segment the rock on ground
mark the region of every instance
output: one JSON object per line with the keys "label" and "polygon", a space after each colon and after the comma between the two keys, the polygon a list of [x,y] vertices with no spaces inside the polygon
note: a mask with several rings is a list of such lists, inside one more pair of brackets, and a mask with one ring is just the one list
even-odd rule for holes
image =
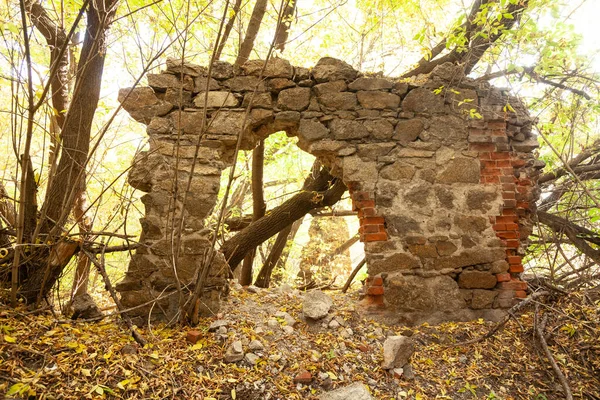
{"label": "rock on ground", "polygon": [[324,394],[319,396],[319,400],[371,400],[373,399],[369,392],[368,388],[364,384],[360,383],[354,383],[354,384],[341,388],[335,390]]}
{"label": "rock on ground", "polygon": [[389,369],[402,367],[408,363],[410,357],[413,353],[415,349],[414,341],[411,338],[403,336],[390,336],[385,341],[383,346],[384,358],[381,368],[385,369]]}
{"label": "rock on ground", "polygon": [[319,290],[314,290],[306,293],[303,304],[303,312],[306,317],[316,320],[323,318],[327,315],[333,303],[330,297],[321,291]]}

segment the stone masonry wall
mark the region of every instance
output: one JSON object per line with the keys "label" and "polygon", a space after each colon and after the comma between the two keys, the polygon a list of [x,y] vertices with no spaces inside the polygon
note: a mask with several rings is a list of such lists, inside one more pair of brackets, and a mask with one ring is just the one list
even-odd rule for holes
{"label": "stone masonry wall", "polygon": [[[515,298],[525,296],[526,284],[519,280],[524,244],[531,230],[531,214],[538,195],[534,182],[540,166],[532,157],[538,141],[531,134],[532,122],[522,104],[503,90],[465,78],[459,67],[446,63],[418,81],[404,82],[363,75],[344,62],[331,58],[322,58],[312,70],[292,66],[284,59],[271,59],[266,66],[259,60],[249,61],[236,72],[230,64],[217,62],[208,73],[207,68],[169,59],[164,73],[148,75],[148,87],[121,90],[119,99],[132,118],[146,124],[151,149],[136,156],[129,178],[131,185],[145,192],[146,215],[142,220],[142,244],[132,259],[126,278],[118,286],[125,306],[131,307],[176,290],[176,275],[183,287],[189,287],[209,245],[211,232],[205,228],[204,219],[215,205],[221,171],[230,164],[238,135],[242,135],[242,149],[251,150],[259,139],[281,130],[298,137],[298,147],[317,157],[347,184],[360,221],[360,236],[365,246],[370,281],[378,284],[366,293],[372,304],[386,304],[390,310],[427,315],[441,312],[461,318],[478,315],[471,311],[511,307]],[[201,313],[215,312],[220,298],[226,291],[227,266],[222,256],[213,263]],[[151,310],[158,316],[172,316],[178,302],[177,295],[167,297]],[[172,228],[184,213],[182,242],[178,258],[173,256]],[[147,306],[136,311],[140,316],[151,311]],[[191,175],[191,187],[186,198],[185,191]]]}

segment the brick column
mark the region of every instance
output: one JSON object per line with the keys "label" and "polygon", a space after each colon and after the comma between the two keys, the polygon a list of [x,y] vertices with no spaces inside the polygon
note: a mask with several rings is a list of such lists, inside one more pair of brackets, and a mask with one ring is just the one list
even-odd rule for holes
{"label": "brick column", "polygon": [[526,298],[527,283],[520,280],[520,274],[524,271],[521,256],[519,252],[521,240],[519,217],[524,216],[529,205],[525,200],[532,184],[531,180],[526,178],[520,179],[518,169],[524,166],[525,162],[517,157],[517,153],[512,152],[506,132],[507,125],[506,121],[472,121],[469,131],[470,150],[478,152],[481,165],[481,184],[496,185],[501,189],[503,205],[500,215],[489,218],[497,237],[504,243],[506,250],[506,260],[509,266],[508,272],[496,274],[497,283],[496,289],[500,292],[498,298],[501,307],[509,307],[515,298]]}
{"label": "brick column", "polygon": [[[378,214],[375,206],[375,202],[373,193],[361,191],[359,182],[349,182],[347,184],[352,200],[352,207],[354,211],[358,211],[360,241],[365,242],[388,241],[388,236],[386,229],[384,217]],[[383,280],[381,276],[369,276],[366,280],[364,288],[364,298],[362,304],[369,307],[384,307],[384,293]]]}

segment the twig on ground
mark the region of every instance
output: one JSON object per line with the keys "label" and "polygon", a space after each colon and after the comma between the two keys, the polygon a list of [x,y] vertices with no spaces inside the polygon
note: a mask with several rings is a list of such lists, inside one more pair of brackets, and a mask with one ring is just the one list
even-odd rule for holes
{"label": "twig on ground", "polygon": [[349,288],[351,285],[355,277],[360,270],[365,264],[366,262],[366,258],[363,258],[354,269],[350,275],[342,289],[342,293],[346,293]]}
{"label": "twig on ground", "polygon": [[[82,250],[89,258],[96,267],[98,271],[102,276],[105,283],[106,288],[109,292],[119,310],[120,311],[124,309],[112,285],[104,267],[104,264],[98,261],[95,256],[86,250]],[[132,336],[136,342],[142,346],[146,345],[147,341],[136,329],[131,320],[126,314],[122,313],[120,315],[123,320],[131,331]]]}
{"label": "twig on ground", "polygon": [[553,370],[561,384],[564,390],[565,398],[567,400],[572,400],[573,398],[572,392],[569,384],[565,376],[559,367],[554,358],[548,346],[545,338],[543,332],[545,326],[546,326],[548,315],[544,313],[541,323],[536,323],[534,328],[535,328],[536,337],[537,337],[546,356],[550,362]]}
{"label": "twig on ground", "polygon": [[478,338],[473,339],[453,345],[454,346],[462,346],[474,344],[485,340],[491,337],[501,329],[514,315],[528,304],[532,302],[536,299],[549,295],[549,291],[541,291],[539,292],[534,292],[531,296],[512,307],[509,311],[508,309],[506,316],[492,328],[489,332],[482,336]]}

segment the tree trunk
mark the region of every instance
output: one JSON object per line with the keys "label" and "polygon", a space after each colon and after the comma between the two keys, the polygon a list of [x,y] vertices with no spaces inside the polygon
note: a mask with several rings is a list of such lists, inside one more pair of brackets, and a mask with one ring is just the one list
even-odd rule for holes
{"label": "tree trunk", "polygon": [[237,0],[232,8],[233,12],[224,29],[218,48],[215,55],[215,60],[219,60],[221,58],[222,52],[225,46],[230,34],[236,19],[237,19],[241,6],[241,0]]}
{"label": "tree trunk", "polygon": [[295,12],[296,4],[296,0],[287,0],[286,6],[276,28],[274,44],[274,48],[283,54],[289,34],[289,29],[291,25],[293,16]]}
{"label": "tree trunk", "polygon": [[238,56],[235,62],[235,66],[239,67],[244,64],[248,60],[255,43],[256,37],[260,28],[262,20],[266,11],[267,4],[267,0],[257,0],[252,13],[250,21],[247,28],[245,37],[240,47]]}
{"label": "tree trunk", "polygon": [[[252,161],[252,185],[253,207],[253,217],[252,221],[255,222],[265,215],[266,207],[264,198],[263,185],[264,161],[264,140],[260,140],[253,152]],[[253,273],[253,267],[255,251],[254,249],[245,256],[243,264],[240,281],[240,284],[245,285],[249,285],[252,283]]]}
{"label": "tree trunk", "polygon": [[[52,242],[54,237],[58,237],[74,204],[77,195],[81,190],[89,149],[92,124],[99,98],[106,51],[106,33],[111,20],[115,13],[118,0],[103,0],[89,4],[86,12],[87,18],[86,33],[77,70],[73,99],[65,118],[61,136],[62,142],[62,150],[55,176],[51,177],[42,212],[43,218],[40,222],[42,234],[52,234],[44,240]],[[23,283],[19,293],[29,302],[36,299],[45,298],[52,287],[73,255],[78,251],[79,245],[64,241],[59,241],[51,245],[50,250],[41,251],[24,269]]]}
{"label": "tree trunk", "polygon": [[280,259],[289,240],[293,238],[302,221],[301,218],[285,228],[279,233],[267,258],[257,277],[255,284],[257,287],[268,288],[270,284],[272,272]]}
{"label": "tree trunk", "polygon": [[[88,286],[91,262],[88,256],[83,252],[79,252],[71,294],[71,301],[75,298],[81,296],[86,295],[88,291]],[[86,240],[90,231],[92,230],[92,220],[84,214],[87,207],[87,200],[85,191],[77,196],[74,209],[74,216],[78,222],[80,237],[82,242]]]}
{"label": "tree trunk", "polygon": [[295,221],[301,218],[314,208],[333,205],[340,199],[347,188],[341,180],[330,175],[326,168],[322,167],[317,175],[308,179],[309,183],[304,185],[303,190],[246,228],[224,243],[221,249],[233,271],[246,254],[250,251]]}

